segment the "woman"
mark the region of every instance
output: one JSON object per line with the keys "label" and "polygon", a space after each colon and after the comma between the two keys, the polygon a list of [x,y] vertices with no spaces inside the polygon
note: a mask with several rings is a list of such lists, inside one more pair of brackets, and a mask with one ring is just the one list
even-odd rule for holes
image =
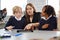
{"label": "woman", "polygon": [[39,23],[38,22],[40,19],[40,12],[36,12],[35,8],[34,7],[31,3],[28,3],[26,6],[26,11],[24,12],[26,12],[23,18],[25,18],[25,22],[26,20],[25,25],[26,25],[24,29],[27,29],[25,28],[30,29],[30,28],[33,29],[33,28],[30,27],[33,27],[38,26]]}

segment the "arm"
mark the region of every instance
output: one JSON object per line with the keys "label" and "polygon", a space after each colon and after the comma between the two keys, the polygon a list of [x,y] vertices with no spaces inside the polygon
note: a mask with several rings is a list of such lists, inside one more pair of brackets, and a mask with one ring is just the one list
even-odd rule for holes
{"label": "arm", "polygon": [[12,25],[12,19],[11,16],[5,26],[6,27],[4,28],[9,30],[13,28]]}
{"label": "arm", "polygon": [[6,29],[11,30],[13,29],[13,26],[10,26],[6,27]]}
{"label": "arm", "polygon": [[28,29],[28,30],[32,28],[33,31],[34,29],[34,27],[38,27],[39,25],[38,21],[37,23],[31,23],[25,26],[24,30],[27,29]]}
{"label": "arm", "polygon": [[39,26],[39,22],[35,23],[32,23],[32,26],[37,27]]}
{"label": "arm", "polygon": [[42,29],[44,29],[48,28],[49,24],[44,24],[42,27]]}
{"label": "arm", "polygon": [[52,19],[48,21],[43,25],[42,26],[43,29],[49,28],[47,29],[51,30],[56,30],[57,28],[57,19],[56,18],[52,18]]}

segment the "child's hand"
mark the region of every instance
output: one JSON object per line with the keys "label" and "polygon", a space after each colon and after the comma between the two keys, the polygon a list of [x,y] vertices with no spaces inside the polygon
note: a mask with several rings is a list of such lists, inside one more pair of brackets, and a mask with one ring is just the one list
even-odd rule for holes
{"label": "child's hand", "polygon": [[48,28],[49,24],[45,24],[41,27],[44,29]]}
{"label": "child's hand", "polygon": [[13,29],[13,26],[10,26],[6,27],[6,29],[11,30]]}

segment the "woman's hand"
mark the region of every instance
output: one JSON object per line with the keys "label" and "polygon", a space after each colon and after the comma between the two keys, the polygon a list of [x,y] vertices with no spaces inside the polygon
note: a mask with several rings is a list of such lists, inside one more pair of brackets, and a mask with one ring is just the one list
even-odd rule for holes
{"label": "woman's hand", "polygon": [[45,24],[41,27],[44,29],[48,28],[49,24]]}
{"label": "woman's hand", "polygon": [[31,29],[34,30],[34,27],[38,27],[39,25],[38,21],[37,23],[31,23],[27,25],[26,26],[24,29],[25,31],[26,29],[29,30]]}
{"label": "woman's hand", "polygon": [[13,26],[10,26],[6,27],[6,29],[11,30],[13,29]]}
{"label": "woman's hand", "polygon": [[26,26],[24,29],[24,30],[28,29],[27,30],[33,29],[33,24],[32,23],[27,25]]}

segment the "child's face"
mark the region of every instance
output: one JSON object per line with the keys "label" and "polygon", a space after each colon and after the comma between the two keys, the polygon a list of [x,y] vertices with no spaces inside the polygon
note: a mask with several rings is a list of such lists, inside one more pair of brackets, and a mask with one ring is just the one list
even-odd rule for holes
{"label": "child's face", "polygon": [[47,14],[43,11],[45,11],[44,7],[42,10],[41,16],[45,16]]}
{"label": "child's face", "polygon": [[16,11],[14,15],[18,18],[20,18],[22,15],[22,9],[20,9]]}
{"label": "child's face", "polygon": [[26,10],[28,15],[31,15],[29,16],[33,15],[33,13],[34,9],[30,6],[28,5]]}

